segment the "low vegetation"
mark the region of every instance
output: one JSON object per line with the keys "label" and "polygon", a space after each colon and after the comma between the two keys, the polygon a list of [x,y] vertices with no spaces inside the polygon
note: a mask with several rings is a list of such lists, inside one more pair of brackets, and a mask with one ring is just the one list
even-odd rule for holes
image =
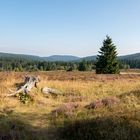
{"label": "low vegetation", "polygon": [[[56,71],[54,72],[7,72],[1,72],[0,75],[0,139],[3,140],[73,140],[103,140],[140,140],[140,75],[127,74],[123,75],[97,75],[92,72],[68,72]],[[38,84],[38,88],[34,88],[30,93],[30,97],[6,97],[2,96],[10,93],[9,89],[16,90],[19,86],[24,80],[25,75],[39,75],[41,79],[40,83]],[[42,94],[41,89],[46,86],[52,88],[57,89],[64,94],[52,95],[46,96]],[[101,106],[99,105],[101,102]]]}

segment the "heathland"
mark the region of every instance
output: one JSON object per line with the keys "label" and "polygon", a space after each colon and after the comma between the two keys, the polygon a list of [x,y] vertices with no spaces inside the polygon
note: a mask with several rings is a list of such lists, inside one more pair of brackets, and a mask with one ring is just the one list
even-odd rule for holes
{"label": "heathland", "polygon": [[[51,71],[49,72],[1,72],[0,75],[0,139],[5,140],[66,140],[140,140],[140,75],[138,74],[125,73],[116,75],[97,75],[92,72],[77,72]],[[34,88],[30,93],[29,97],[25,98],[17,95],[17,97],[4,97],[10,92],[10,88],[15,91],[24,80],[25,75],[39,75],[41,79],[38,88]],[[41,92],[41,88],[45,87],[45,86],[59,90],[63,94],[53,95],[43,95]],[[113,101],[107,104],[103,105],[99,104],[101,100],[105,100],[107,99]]]}

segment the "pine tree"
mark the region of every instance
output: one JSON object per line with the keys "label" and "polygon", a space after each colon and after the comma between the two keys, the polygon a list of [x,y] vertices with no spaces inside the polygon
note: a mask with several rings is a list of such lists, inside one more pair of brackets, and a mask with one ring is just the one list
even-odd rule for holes
{"label": "pine tree", "polygon": [[99,74],[118,74],[119,72],[119,63],[117,59],[117,55],[116,46],[112,43],[112,39],[108,36],[106,36],[106,38],[103,42],[103,46],[101,47],[99,53],[101,54],[97,56],[96,65],[96,73]]}

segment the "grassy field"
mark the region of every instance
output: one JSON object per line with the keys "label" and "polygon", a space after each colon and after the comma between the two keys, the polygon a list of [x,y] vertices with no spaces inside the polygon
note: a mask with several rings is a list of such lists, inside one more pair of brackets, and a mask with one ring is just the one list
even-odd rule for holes
{"label": "grassy field", "polygon": [[[140,140],[140,75],[131,74],[119,75],[97,75],[92,72],[37,72],[31,73],[19,72],[1,72],[0,75],[0,140]],[[42,78],[38,89],[34,88],[30,94],[30,98],[25,99],[26,103],[23,102],[24,100],[18,97],[6,97],[2,96],[9,93],[9,89],[16,90],[19,84],[23,82],[25,74],[30,75],[38,75]],[[94,108],[88,108],[92,103],[103,99],[116,97],[120,101],[116,104],[110,104],[105,106],[101,106]],[[55,96],[46,96],[41,93],[41,88],[46,86],[60,90],[63,94]]]}

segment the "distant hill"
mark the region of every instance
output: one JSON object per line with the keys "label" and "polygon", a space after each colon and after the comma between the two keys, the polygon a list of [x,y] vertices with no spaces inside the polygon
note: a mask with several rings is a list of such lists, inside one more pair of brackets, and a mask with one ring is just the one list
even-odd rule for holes
{"label": "distant hill", "polygon": [[23,59],[33,61],[52,61],[50,62],[55,61],[65,61],[63,62],[75,61],[81,58],[79,57],[78,57],[70,55],[54,55],[46,57],[41,57],[33,55],[19,54],[5,53],[0,52],[0,58],[4,58],[15,59]]}
{"label": "distant hill", "polygon": [[[118,59],[122,60],[126,59],[124,60],[140,60],[140,53],[138,53],[134,54],[126,55],[122,56],[118,56]],[[91,56],[80,58],[83,59],[84,59],[88,61],[89,60],[96,60],[97,55],[93,56]]]}
{"label": "distant hill", "polygon": [[[68,55],[54,55],[46,57],[42,57],[33,55],[19,54],[3,53],[1,51],[0,56],[0,58],[7,58],[14,59],[12,58],[17,59],[23,59],[31,61],[52,61],[50,62],[57,61],[69,62],[72,61],[82,61],[83,59],[88,61],[91,60],[96,60],[97,55],[96,57],[96,55],[92,56],[82,57],[81,58],[76,56]],[[121,60],[123,59],[128,60],[140,60],[140,53],[135,53],[137,54],[133,54],[121,56],[117,57]]]}
{"label": "distant hill", "polygon": [[66,62],[79,60],[80,58],[75,56],[67,55],[54,55],[47,57],[43,57],[44,60],[49,61],[62,61]]}
{"label": "distant hill", "polygon": [[132,54],[123,56],[119,56],[119,59],[134,60],[140,60],[140,53],[135,53],[137,54]]}
{"label": "distant hill", "polygon": [[9,58],[13,59],[11,58],[16,59],[23,59],[33,61],[34,60],[35,61],[39,61],[43,60],[41,57],[32,55],[18,54],[4,53],[0,52],[0,58]]}

